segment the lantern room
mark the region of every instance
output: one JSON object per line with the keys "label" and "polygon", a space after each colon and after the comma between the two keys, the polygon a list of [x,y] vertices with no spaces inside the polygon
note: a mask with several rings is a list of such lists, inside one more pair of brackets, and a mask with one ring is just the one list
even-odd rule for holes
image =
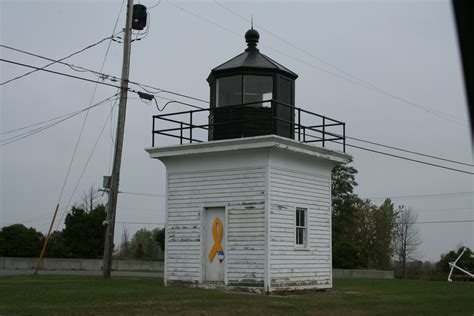
{"label": "lantern room", "polygon": [[295,114],[294,110],[295,92],[295,80],[298,75],[260,52],[257,46],[259,39],[259,33],[253,28],[246,32],[245,36],[247,47],[244,52],[215,68],[211,72],[207,80],[210,85],[210,106],[209,125],[213,127],[209,129],[209,140],[216,140],[275,134],[288,138],[294,138],[294,126]]}

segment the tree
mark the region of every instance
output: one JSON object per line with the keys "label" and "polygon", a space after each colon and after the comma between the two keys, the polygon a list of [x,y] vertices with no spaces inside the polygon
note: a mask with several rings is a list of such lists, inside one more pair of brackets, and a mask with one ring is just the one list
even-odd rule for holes
{"label": "tree", "polygon": [[401,270],[401,274],[403,278],[407,278],[407,263],[414,260],[418,259],[419,256],[418,252],[418,248],[421,242],[417,228],[415,225],[417,217],[410,208],[406,208],[403,206],[399,206],[395,227],[394,246],[395,254],[398,260]]}
{"label": "tree", "polygon": [[118,256],[122,258],[130,258],[131,256],[131,243],[129,239],[129,236],[128,231],[125,227],[123,230],[122,238],[119,250]]}
{"label": "tree", "polygon": [[131,242],[131,248],[132,252],[136,258],[140,258],[149,257],[148,249],[152,241],[152,232],[147,230],[146,228],[142,228],[137,231],[136,232],[133,236]]}
{"label": "tree", "polygon": [[152,231],[153,233],[153,239],[158,243],[161,250],[163,253],[165,250],[165,228],[159,229],[160,228],[156,228]]}
{"label": "tree", "polygon": [[386,199],[382,205],[374,210],[372,214],[375,234],[375,237],[372,250],[374,254],[373,259],[374,260],[373,265],[379,269],[387,270],[390,266],[390,261],[393,255],[393,244],[392,242],[394,237],[396,224],[396,218],[397,214],[394,208],[394,206],[390,199]]}
{"label": "tree", "polygon": [[71,256],[77,258],[100,258],[103,254],[105,235],[105,227],[103,223],[106,217],[106,214],[104,205],[99,205],[89,212],[81,208],[75,207],[72,208],[70,213],[66,216],[65,223],[65,227],[63,231],[65,241],[69,247]]}
{"label": "tree", "polygon": [[96,208],[99,204],[99,201],[101,197],[101,193],[93,186],[91,186],[87,191],[83,192],[81,199],[81,203],[79,207],[86,211],[86,212],[90,212]]}
{"label": "tree", "polygon": [[[470,248],[459,245],[456,250],[452,250],[447,253],[441,255],[440,260],[436,265],[437,270],[447,275],[450,271],[449,262],[454,262],[462,252],[465,247],[467,250],[457,263],[456,265],[474,274],[474,257],[471,257],[474,253]],[[456,273],[460,273],[458,270]]]}
{"label": "tree", "polygon": [[358,171],[353,167],[345,164],[334,167],[332,171],[331,183],[332,203],[332,233],[333,265],[334,267],[350,269],[363,266],[361,259],[362,250],[359,243],[354,238],[356,229],[357,211],[356,205],[360,199],[353,193],[354,187],[358,185],[354,178]]}
{"label": "tree", "polygon": [[389,269],[390,259],[393,254],[392,241],[394,233],[396,212],[392,203],[388,198],[379,208],[368,199],[362,200],[353,192],[357,184],[355,177],[358,171],[353,167],[346,165],[339,165],[332,170],[332,229],[333,251],[333,267],[349,269],[360,268],[366,268]]}
{"label": "tree", "polygon": [[33,228],[28,228],[21,224],[14,224],[12,225],[3,227],[0,232],[0,256],[9,257],[38,257],[40,253],[43,237],[42,233],[38,232]]}
{"label": "tree", "polygon": [[355,177],[358,172],[354,167],[347,165],[353,161],[351,160],[348,164],[344,164],[338,165],[333,168],[331,176],[331,188],[333,208],[337,211],[343,204],[354,201],[358,198],[353,192],[355,187],[359,184],[355,181]]}
{"label": "tree", "polygon": [[71,257],[71,251],[64,237],[64,233],[61,231],[53,231],[48,242],[47,250],[45,254],[45,257],[56,258],[66,258]]}
{"label": "tree", "polygon": [[152,231],[147,230],[146,228],[142,228],[137,231],[133,236],[130,245],[131,253],[134,253],[135,258],[146,259],[161,259],[160,245],[158,240],[160,233],[160,229],[155,229]]}

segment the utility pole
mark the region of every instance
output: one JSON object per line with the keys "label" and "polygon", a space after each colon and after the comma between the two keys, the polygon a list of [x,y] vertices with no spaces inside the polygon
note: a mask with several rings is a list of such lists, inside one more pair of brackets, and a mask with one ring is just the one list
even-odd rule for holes
{"label": "utility pole", "polygon": [[103,276],[107,279],[111,277],[112,258],[114,246],[114,235],[116,211],[119,182],[124,132],[126,113],[128,86],[130,59],[132,26],[133,4],[133,0],[128,0],[124,38],[123,60],[121,80],[121,86],[119,108],[116,133],[116,140],[110,190],[108,202],[107,222],[103,260]]}

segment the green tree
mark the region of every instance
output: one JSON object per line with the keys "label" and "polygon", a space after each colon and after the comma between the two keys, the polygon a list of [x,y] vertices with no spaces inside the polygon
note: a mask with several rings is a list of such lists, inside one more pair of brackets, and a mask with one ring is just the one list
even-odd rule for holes
{"label": "green tree", "polygon": [[68,246],[64,237],[64,233],[61,231],[53,231],[48,242],[47,250],[45,253],[45,257],[54,258],[67,258],[71,257],[71,252],[69,247]]}
{"label": "green tree", "polygon": [[[456,250],[452,250],[440,256],[440,261],[436,265],[436,269],[446,275],[448,274],[451,268],[449,266],[449,262],[454,262],[462,252],[464,248],[468,249],[456,264],[458,266],[474,274],[474,257],[471,257],[474,253],[469,247],[459,246]],[[454,274],[463,274],[456,270],[455,270]]]}
{"label": "green tree", "polygon": [[365,264],[362,261],[362,251],[359,241],[355,238],[356,234],[358,217],[357,205],[360,200],[354,192],[354,188],[358,185],[354,178],[358,171],[354,167],[346,165],[339,165],[333,168],[332,173],[332,231],[333,266],[337,268],[344,268],[349,269],[361,267]]}
{"label": "green tree", "polygon": [[123,230],[122,238],[118,254],[118,257],[125,259],[130,258],[132,257],[131,248],[131,243],[129,239],[129,236],[128,231],[125,227]]}
{"label": "green tree", "polygon": [[367,268],[388,269],[390,265],[390,260],[393,254],[392,242],[396,215],[393,204],[388,198],[379,208],[368,199],[362,200],[354,193],[354,189],[357,185],[355,178],[357,171],[354,167],[346,165],[339,165],[332,170],[332,230],[333,252],[333,266],[337,268],[353,269],[358,268]]}
{"label": "green tree", "polygon": [[40,254],[43,237],[42,233],[38,232],[33,228],[28,228],[21,224],[14,224],[12,225],[3,227],[0,232],[0,256],[11,257],[36,257]]}
{"label": "green tree", "polygon": [[390,199],[386,199],[382,205],[374,210],[372,214],[373,218],[375,237],[372,247],[373,255],[373,266],[379,269],[386,270],[390,268],[390,262],[394,252],[393,245],[393,240],[395,232],[397,213],[395,210],[394,205]]}
{"label": "green tree", "polygon": [[98,258],[102,256],[103,252],[105,236],[105,226],[103,223],[106,217],[106,214],[104,205],[97,205],[92,211],[88,212],[81,208],[75,207],[72,208],[70,213],[66,216],[65,223],[65,227],[63,231],[64,239],[70,250],[71,257],[78,258]]}
{"label": "green tree", "polygon": [[137,230],[133,236],[130,244],[131,252],[132,253],[133,253],[136,258],[148,258],[149,256],[148,250],[153,239],[152,236],[152,232],[146,229],[147,228],[144,228]]}
{"label": "green tree", "polygon": [[165,228],[159,229],[160,228],[155,228],[153,231],[153,239],[158,243],[161,250],[163,253],[165,250]]}

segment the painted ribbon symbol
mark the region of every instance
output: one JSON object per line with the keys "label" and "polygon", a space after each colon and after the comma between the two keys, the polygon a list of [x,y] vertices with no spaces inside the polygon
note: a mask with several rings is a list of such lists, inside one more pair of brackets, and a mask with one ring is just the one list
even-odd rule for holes
{"label": "painted ribbon symbol", "polygon": [[208,256],[210,262],[214,262],[213,261],[215,257],[218,253],[223,255],[223,251],[221,243],[223,234],[223,226],[221,221],[219,217],[216,217],[212,225],[212,233],[214,241],[214,244]]}

